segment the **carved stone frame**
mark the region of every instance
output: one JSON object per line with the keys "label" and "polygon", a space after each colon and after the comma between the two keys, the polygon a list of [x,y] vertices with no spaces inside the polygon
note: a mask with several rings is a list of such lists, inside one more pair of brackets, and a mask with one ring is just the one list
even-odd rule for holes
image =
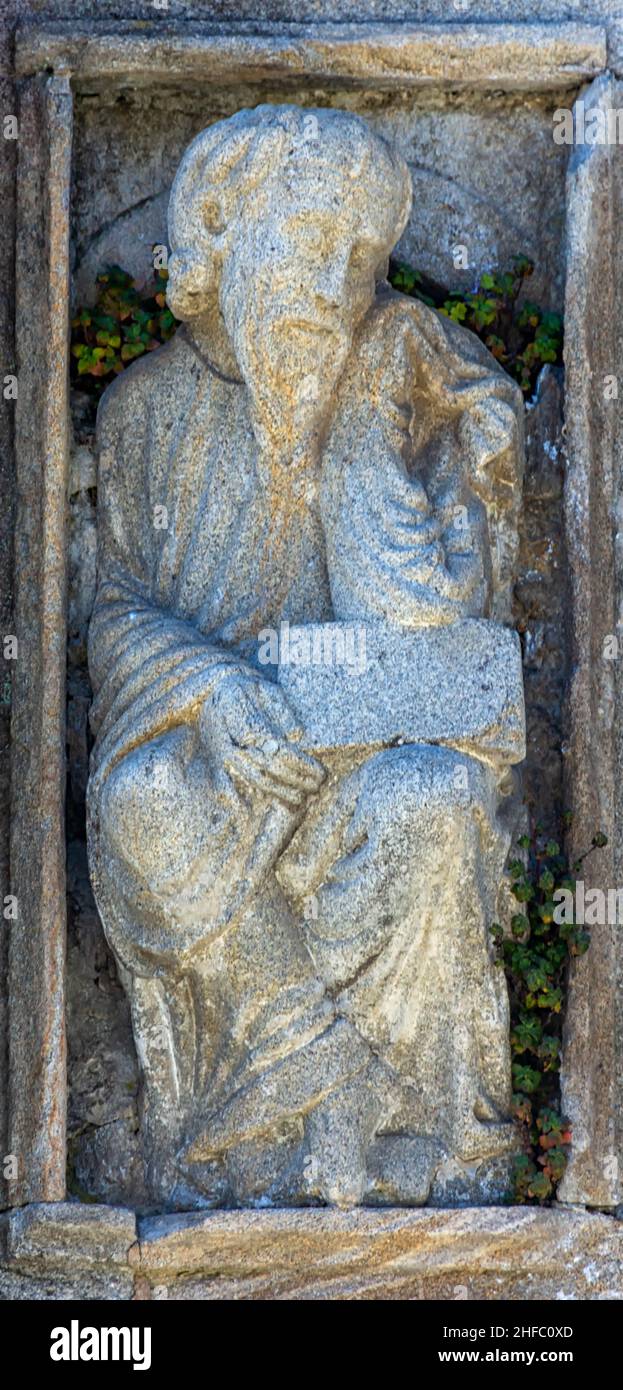
{"label": "carved stone frame", "polygon": [[[575,23],[524,25],[330,25],[176,24],[143,22],[24,25],[17,36],[16,70],[20,85],[16,331],[19,396],[16,418],[17,509],[15,608],[19,651],[13,706],[11,887],[20,907],[10,938],[10,1058],[9,1149],[19,1160],[19,1178],[10,1184],[9,1203],[18,1210],[8,1221],[8,1257],[16,1270],[99,1266],[151,1271],[150,1239],[162,1240],[165,1225],[144,1233],[143,1255],[134,1244],[133,1218],[112,1208],[65,1206],[66,1112],[64,1006],[65,928],[64,796],[68,398],[69,229],[73,93],[84,84],[233,83],[310,79],[339,87],[420,88],[567,92],[593,81],[586,101],[617,104],[616,78],[607,75],[606,33],[602,28]],[[613,371],[618,343],[618,281],[612,231],[620,205],[617,149],[598,147],[571,156],[567,190],[566,525],[571,574],[570,636],[572,657],[567,770],[578,844],[599,825],[612,835],[594,871],[600,884],[622,882],[620,810],[614,772],[620,743],[616,671],[600,660],[600,642],[616,629],[617,559],[615,527],[620,430],[587,376],[588,360],[597,374]],[[616,1131],[616,1087],[622,1052],[617,997],[622,952],[614,930],[602,928],[572,978],[563,1073],[565,1102],[577,1139],[562,1196],[566,1202],[613,1210],[621,1200],[620,1136]],[[195,1265],[217,1270],[219,1241],[230,1250],[232,1279],[253,1265],[248,1230],[264,1245],[268,1265],[290,1232],[307,1272],[322,1268],[322,1229],[330,1251],[336,1240],[360,1242],[371,1223],[381,1233],[389,1217],[367,1211],[341,1216],[329,1213],[223,1213],[188,1219],[199,1240]],[[564,1221],[573,1221],[580,1247],[593,1250],[585,1222],[602,1221],[617,1242],[621,1228],[603,1218],[568,1213],[481,1209],[470,1249],[443,1265],[459,1280],[480,1265],[487,1239],[498,1252],[490,1268],[511,1270],[539,1223],[557,1251]],[[435,1287],[427,1231],[442,1232],[447,1251],[460,1236],[464,1212],[394,1212],[397,1245],[411,1256],[410,1279]],[[170,1277],[177,1269],[174,1243],[157,1248]],[[611,67],[619,69],[619,25],[612,28]],[[93,1256],[94,1222],[107,1253]],[[188,1270],[188,1244],[181,1240],[178,1266]],[[247,1254],[232,1256],[238,1233]]]}

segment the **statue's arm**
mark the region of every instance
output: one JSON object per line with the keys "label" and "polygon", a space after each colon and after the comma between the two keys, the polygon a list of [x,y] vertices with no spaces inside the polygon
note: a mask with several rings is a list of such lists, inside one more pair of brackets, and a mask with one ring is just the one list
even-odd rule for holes
{"label": "statue's arm", "polygon": [[[500,369],[476,336],[421,304],[394,295],[386,298],[369,318],[351,361],[340,408],[326,449],[322,497],[332,593],[336,615],[346,620],[365,613],[408,627],[451,622],[463,616],[481,616],[489,610],[490,592],[496,617],[505,607],[515,552],[523,457],[523,403],[518,386]],[[464,518],[464,529],[455,528],[455,517]]]}
{"label": "statue's arm", "polygon": [[415,410],[421,401],[429,402],[429,418],[446,421],[457,451],[461,472],[470,491],[482,504],[487,525],[489,562],[491,570],[491,616],[509,621],[518,545],[518,523],[521,504],[525,450],[524,434],[525,408],[520,387],[499,365],[475,334],[414,300],[410,305],[409,350],[412,362]]}
{"label": "statue's arm", "polygon": [[191,721],[220,678],[241,663],[235,655],[210,643],[193,624],[173,614],[157,600],[157,533],[151,500],[153,471],[159,464],[152,433],[150,395],[141,377],[136,382],[120,380],[103,398],[98,414],[98,584],[89,633],[88,656],[94,699],[90,720],[100,739],[113,735],[122,739],[153,736],[159,727]]}
{"label": "statue's arm", "polygon": [[498,364],[476,335],[417,301],[410,301],[405,319],[405,337],[415,404],[423,405],[422,416],[456,422],[470,484],[484,501],[503,505],[520,496],[523,471],[523,399],[519,386]]}
{"label": "statue's arm", "polygon": [[151,421],[155,386],[143,394],[144,382],[140,376],[121,391],[121,380],[103,399],[98,416],[98,585],[89,634],[89,667],[94,693],[91,721],[97,740],[91,767],[102,776],[131,749],[180,724],[194,724],[214,767],[239,780],[248,789],[297,807],[323,778],[324,769],[294,745],[302,735],[280,689],[263,678],[235,652],[211,642],[191,623],[177,616],[158,601],[157,536],[151,502],[159,456]]}

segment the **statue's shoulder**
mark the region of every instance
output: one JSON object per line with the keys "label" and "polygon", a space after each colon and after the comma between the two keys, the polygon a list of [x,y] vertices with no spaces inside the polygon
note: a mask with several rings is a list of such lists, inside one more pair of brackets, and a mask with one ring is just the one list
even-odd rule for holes
{"label": "statue's shoulder", "polygon": [[385,285],[379,292],[372,308],[361,326],[357,352],[359,360],[369,368],[379,361],[393,362],[396,367],[409,361],[412,366],[419,363],[430,372],[454,377],[464,375],[472,380],[482,375],[502,384],[507,393],[521,399],[520,390],[474,332],[432,307]]}
{"label": "statue's shoulder", "polygon": [[174,337],[160,347],[136,360],[127,368],[106,388],[99,405],[97,415],[97,435],[101,443],[112,434],[117,434],[127,426],[135,431],[146,412],[152,415],[167,398],[170,392],[175,393],[179,386],[179,376],[194,359],[194,355],[184,333],[178,332]]}
{"label": "statue's shoulder", "polygon": [[379,289],[375,302],[359,327],[350,360],[350,375],[367,391],[371,382],[388,385],[393,379],[407,381],[412,376],[414,361],[442,356],[447,346],[443,319],[434,310],[387,285]]}
{"label": "statue's shoulder", "polygon": [[459,345],[462,351],[489,359],[490,355],[473,333],[438,310],[385,284],[379,291],[373,307],[364,324],[365,339],[372,343],[384,340],[394,342],[407,340],[412,343],[418,340],[432,342],[439,346],[448,345],[456,350]]}
{"label": "statue's shoulder", "polygon": [[411,298],[387,285],[379,289],[376,300],[360,327],[355,356],[370,369],[381,363],[393,363],[397,370],[415,357],[443,354],[448,346],[447,321],[433,309],[418,300]]}
{"label": "statue's shoulder", "polygon": [[362,328],[362,343],[370,344],[385,340],[392,341],[403,338],[411,338],[414,334],[434,331],[439,323],[440,317],[436,311],[420,301],[407,296],[388,285],[379,288],[373,307],[365,318]]}

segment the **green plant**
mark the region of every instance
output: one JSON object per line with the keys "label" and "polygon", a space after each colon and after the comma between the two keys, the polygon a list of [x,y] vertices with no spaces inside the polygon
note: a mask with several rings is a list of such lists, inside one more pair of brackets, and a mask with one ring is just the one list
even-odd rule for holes
{"label": "green plant", "polygon": [[130,275],[117,265],[108,266],[97,278],[98,292],[94,307],[81,307],[72,321],[72,341],[71,350],[72,380],[83,390],[99,396],[112,378],[139,356],[156,348],[173,336],[179,323],[166,305],[165,292],[168,273],[166,269],[155,270],[152,282],[139,290]]}
{"label": "green plant", "polygon": [[484,272],[475,291],[451,290],[436,283],[406,263],[390,261],[389,282],[397,289],[421,301],[476,333],[506,370],[517,379],[525,394],[533,392],[540,369],[546,363],[559,363],[562,359],[563,322],[560,315],[542,309],[529,300],[518,305],[519,296],[534,268],[528,257],[516,257],[508,272]]}
{"label": "green plant", "polygon": [[[389,282],[404,293],[418,299],[476,333],[509,374],[515,377],[526,395],[533,392],[540,369],[546,362],[561,363],[563,326],[561,317],[525,299],[519,306],[518,298],[534,267],[528,257],[517,257],[508,272],[484,272],[475,291],[452,290],[440,285],[406,263],[390,261]],[[72,321],[71,363],[73,383],[97,398],[109,382],[137,357],[155,349],[174,335],[179,323],[166,305],[165,292],[168,275],[166,268],[155,271],[151,283],[141,288],[119,265],[110,265],[97,277],[98,293],[94,307],[81,306]]]}
{"label": "green plant", "polygon": [[[571,864],[557,842],[545,838],[540,827],[517,841],[521,856],[510,863],[511,890],[520,909],[511,916],[509,936],[498,922],[489,928],[495,942],[497,964],[505,970],[509,989],[511,1017],[511,1036],[514,1112],[521,1130],[524,1151],[516,1158],[513,1176],[513,1198],[520,1202],[544,1202],[552,1197],[566,1167],[571,1131],[560,1111],[559,1082],[561,1041],[566,972],[569,957],[584,955],[591,941],[586,927],[556,920],[554,895],[560,890],[575,892],[576,876],[586,855],[608,843],[604,833],[595,834],[590,848]],[[566,829],[572,818],[565,816]]]}

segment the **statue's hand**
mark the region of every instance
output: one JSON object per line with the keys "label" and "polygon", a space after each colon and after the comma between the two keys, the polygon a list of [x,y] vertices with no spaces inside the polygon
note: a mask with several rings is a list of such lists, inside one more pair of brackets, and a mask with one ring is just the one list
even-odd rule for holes
{"label": "statue's hand", "polygon": [[262,794],[271,800],[277,800],[294,809],[300,807],[311,794],[317,791],[326,774],[324,767],[315,759],[293,745],[303,734],[280,688],[273,683],[246,673],[235,672],[224,678],[204,705],[199,718],[200,735],[217,771],[242,784],[246,792]]}
{"label": "statue's hand", "polygon": [[471,480],[480,496],[488,500],[493,498],[501,482],[513,483],[513,477],[505,478],[499,476],[499,467],[492,472],[491,465],[497,461],[501,463],[514,458],[518,449],[518,424],[516,412],[508,403],[492,398],[462,415],[459,427],[459,434],[462,446],[466,450],[471,463]]}

